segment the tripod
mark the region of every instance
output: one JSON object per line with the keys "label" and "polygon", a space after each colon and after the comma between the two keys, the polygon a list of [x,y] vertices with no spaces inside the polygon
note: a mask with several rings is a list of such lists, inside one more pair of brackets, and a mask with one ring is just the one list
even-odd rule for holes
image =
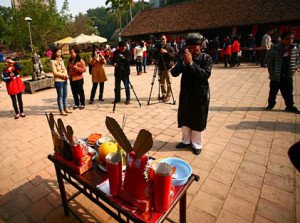
{"label": "tripod", "polygon": [[[141,107],[141,104],[139,100],[133,87],[133,86],[129,80],[129,84],[130,88],[133,92],[137,101],[138,101],[139,106]],[[117,103],[115,99],[114,101],[113,110],[113,114],[114,112],[116,107],[116,103]],[[122,89],[125,89],[125,86],[124,88],[120,88],[120,92]]]}
{"label": "tripod", "polygon": [[[151,88],[148,101],[147,100],[147,105],[150,105],[150,102],[153,88],[156,76],[157,76],[158,70],[158,66],[156,61],[155,63],[155,67],[152,80],[151,84]],[[174,105],[176,104],[176,101],[175,101],[171,85],[170,81],[167,77],[167,84],[170,89],[170,93],[171,93],[173,101],[173,103],[170,103]],[[160,79],[158,80],[159,82],[159,87],[158,85],[159,91],[158,96],[158,100],[160,100]],[[163,62],[165,70],[167,70],[166,67],[165,63]],[[162,55],[160,55],[162,59],[163,61],[163,59]]]}

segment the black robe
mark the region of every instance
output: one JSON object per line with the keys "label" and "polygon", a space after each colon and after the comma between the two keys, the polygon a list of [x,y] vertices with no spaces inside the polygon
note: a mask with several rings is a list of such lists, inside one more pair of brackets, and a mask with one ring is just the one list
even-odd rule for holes
{"label": "black robe", "polygon": [[193,65],[183,65],[183,59],[181,58],[171,71],[171,75],[175,77],[182,73],[180,92],[179,106],[178,111],[178,127],[186,126],[196,131],[203,131],[206,127],[207,121],[208,109],[210,98],[210,93],[208,80],[211,75],[212,63],[211,57],[205,53],[201,53],[198,58],[193,58]]}

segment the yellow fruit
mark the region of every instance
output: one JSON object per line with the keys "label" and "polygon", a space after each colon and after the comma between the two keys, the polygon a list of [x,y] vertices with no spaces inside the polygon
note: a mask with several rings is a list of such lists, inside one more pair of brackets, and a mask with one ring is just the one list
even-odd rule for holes
{"label": "yellow fruit", "polygon": [[103,143],[102,143],[100,147],[98,149],[99,159],[100,163],[104,162],[105,160],[106,155],[110,153],[117,152],[118,150],[118,148],[116,144],[112,142],[105,142]]}

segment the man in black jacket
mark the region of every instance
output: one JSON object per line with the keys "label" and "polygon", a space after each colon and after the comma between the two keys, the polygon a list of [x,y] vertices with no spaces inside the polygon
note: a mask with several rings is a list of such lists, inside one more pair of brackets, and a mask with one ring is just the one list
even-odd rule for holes
{"label": "man in black jacket", "polygon": [[199,155],[203,146],[203,132],[206,127],[207,122],[208,110],[210,95],[208,79],[211,75],[212,64],[212,60],[210,56],[202,52],[201,53],[202,43],[204,39],[203,36],[198,33],[193,33],[188,35],[186,42],[187,46],[182,57],[171,71],[171,75],[175,77],[182,73],[180,92],[178,115],[178,124],[179,128],[182,128],[182,142],[175,147],[179,148],[183,148],[192,144],[193,154]]}
{"label": "man in black jacket", "polygon": [[267,59],[267,64],[269,75],[270,83],[270,87],[267,110],[273,109],[276,103],[276,96],[279,90],[281,91],[281,94],[284,99],[286,107],[285,110],[289,112],[299,113],[298,108],[294,106],[293,91],[293,77],[296,70],[297,64],[297,59],[299,51],[293,43],[294,37],[293,32],[287,31],[281,34],[281,43],[278,44],[272,47],[268,54]]}
{"label": "man in black jacket", "polygon": [[[166,102],[170,100],[171,86],[170,87],[171,81],[170,69],[174,66],[175,53],[174,49],[168,44],[167,43],[167,39],[165,35],[161,35],[161,47],[155,49],[153,57],[157,61],[158,65],[158,71],[160,86],[161,86],[162,96],[160,99]],[[166,84],[167,86],[167,91],[166,88]]]}
{"label": "man in black jacket", "polygon": [[121,81],[122,81],[125,87],[126,97],[125,105],[130,103],[130,83],[129,79],[130,71],[130,65],[131,55],[130,51],[126,48],[126,44],[124,41],[120,41],[118,45],[118,48],[114,53],[112,60],[112,62],[115,66],[114,74],[115,78],[115,97],[114,102],[116,103],[120,102],[120,97]]}

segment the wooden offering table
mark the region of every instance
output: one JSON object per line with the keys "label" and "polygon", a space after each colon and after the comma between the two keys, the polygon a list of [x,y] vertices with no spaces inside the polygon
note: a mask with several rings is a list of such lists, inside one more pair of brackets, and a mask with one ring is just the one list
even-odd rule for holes
{"label": "wooden offering table", "polygon": [[[88,198],[116,220],[116,222],[124,222],[122,223],[131,222],[162,222],[167,219],[170,222],[176,222],[168,218],[168,216],[179,201],[180,207],[180,223],[186,223],[186,193],[191,184],[195,181],[199,181],[200,177],[194,174],[192,174],[185,185],[179,187],[175,187],[174,197],[168,210],[163,213],[156,212],[153,208],[147,213],[139,213],[127,203],[117,197],[113,197],[101,189],[101,185],[104,185],[108,177],[107,173],[99,169],[96,163],[93,164],[93,167],[81,175],[77,174],[70,168],[52,155],[48,155],[48,159],[52,161],[55,167],[60,192],[65,215],[68,216],[72,212],[77,219],[81,221],[68,206],[68,202],[75,198],[77,196],[82,193]],[[64,180],[76,188],[79,191],[67,199],[64,183]]]}

